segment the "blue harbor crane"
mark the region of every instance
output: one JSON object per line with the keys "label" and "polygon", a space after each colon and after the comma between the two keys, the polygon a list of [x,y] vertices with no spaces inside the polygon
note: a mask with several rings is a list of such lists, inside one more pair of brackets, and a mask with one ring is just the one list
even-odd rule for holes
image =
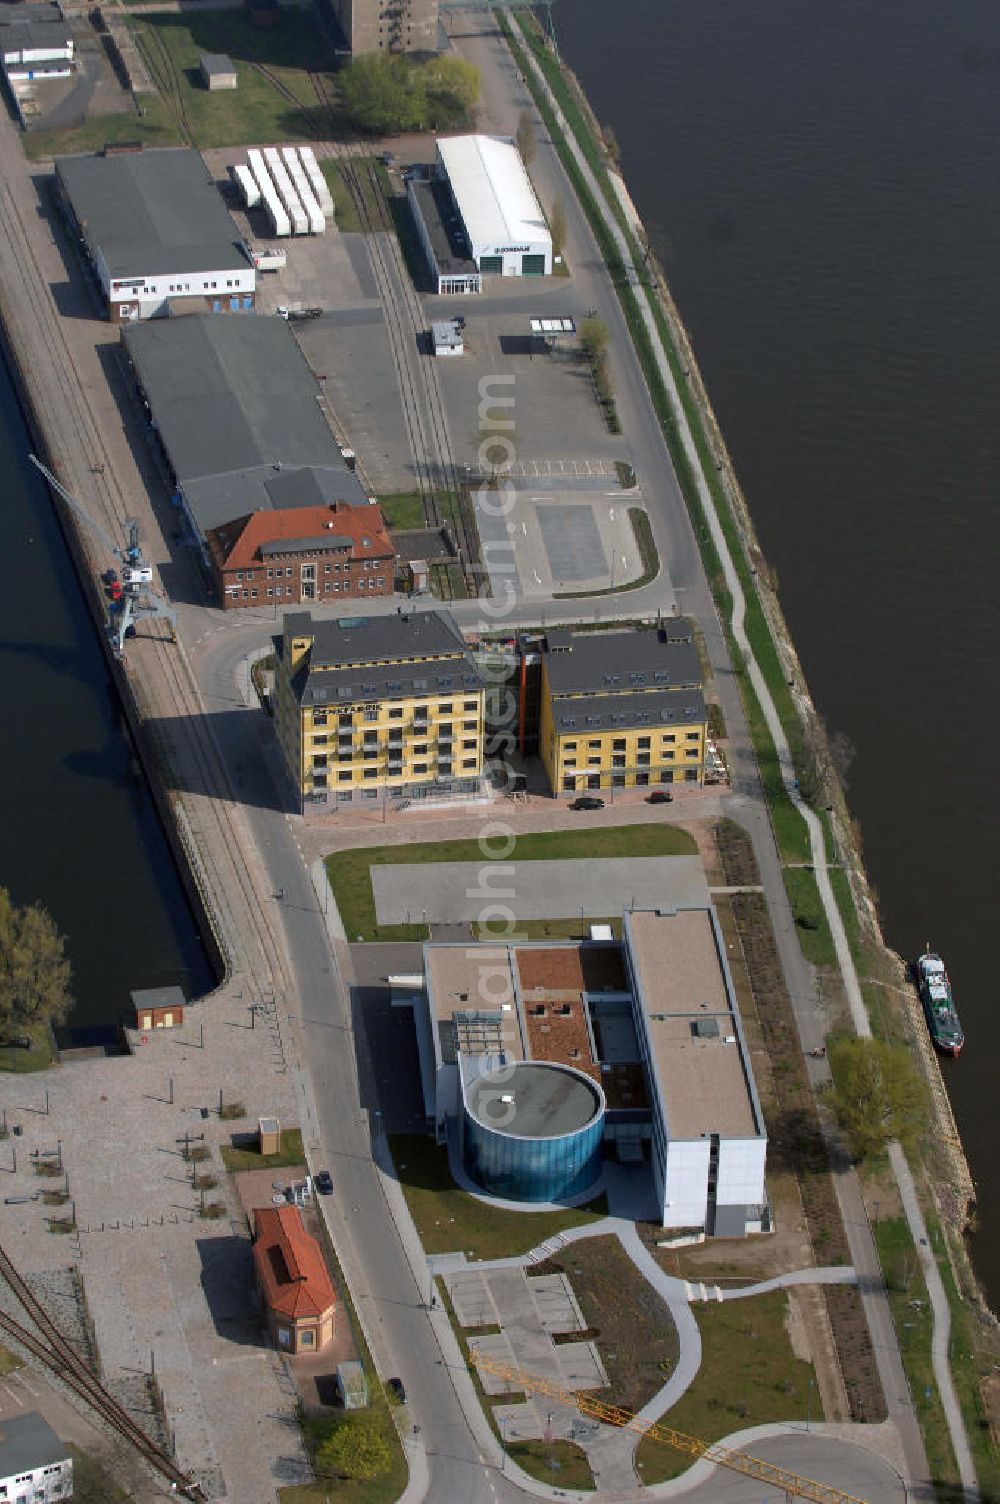
{"label": "blue harbor crane", "polygon": [[126,520],[127,542],[116,544],[110,534],[94,520],[78,501],[34,454],[29,454],[30,460],[73,514],[121,565],[120,595],[109,602],[107,626],[108,635],[117,656],[123,655],[125,639],[136,630],[138,620],[160,618],[167,620],[171,641],[176,641],[176,612],[172,606],[153,591],[153,568],[144,559],[138,537],[138,521],[133,518]]}

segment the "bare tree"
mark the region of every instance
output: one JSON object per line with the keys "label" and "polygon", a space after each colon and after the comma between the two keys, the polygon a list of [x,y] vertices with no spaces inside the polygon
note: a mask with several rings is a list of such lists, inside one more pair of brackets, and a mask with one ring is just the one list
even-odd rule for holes
{"label": "bare tree", "polygon": [[562,255],[564,249],[567,232],[567,221],[565,204],[562,198],[558,196],[553,203],[549,219],[549,226],[554,256]]}
{"label": "bare tree", "polygon": [[516,135],[516,141],[519,152],[526,166],[531,164],[536,156],[537,146],[537,140],[533,116],[529,110],[525,109],[520,114]]}

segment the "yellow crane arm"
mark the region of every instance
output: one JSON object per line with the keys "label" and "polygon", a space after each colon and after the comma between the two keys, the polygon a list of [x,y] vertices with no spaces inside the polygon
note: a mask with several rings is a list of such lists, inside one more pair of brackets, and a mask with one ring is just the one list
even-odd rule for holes
{"label": "yellow crane arm", "polygon": [[718,1443],[709,1443],[658,1422],[647,1422],[628,1409],[606,1402],[584,1392],[570,1391],[544,1377],[475,1350],[472,1355],[476,1366],[507,1381],[512,1389],[539,1394],[575,1408],[585,1415],[609,1425],[630,1430],[690,1455],[723,1466],[784,1490],[786,1494],[820,1504],[866,1504],[855,1496],[745,1453],[731,1450]]}

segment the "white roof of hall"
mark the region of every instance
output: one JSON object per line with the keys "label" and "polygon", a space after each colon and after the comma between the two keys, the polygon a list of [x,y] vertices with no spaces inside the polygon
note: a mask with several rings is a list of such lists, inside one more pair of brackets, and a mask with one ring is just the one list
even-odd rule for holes
{"label": "white roof of hall", "polygon": [[469,237],[477,245],[513,245],[549,239],[548,228],[517,148],[511,140],[483,135],[468,135],[438,139],[437,146]]}

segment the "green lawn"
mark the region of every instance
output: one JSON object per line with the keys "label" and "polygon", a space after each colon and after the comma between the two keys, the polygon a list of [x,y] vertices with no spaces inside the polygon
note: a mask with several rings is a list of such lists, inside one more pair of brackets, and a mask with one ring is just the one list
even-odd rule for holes
{"label": "green lawn", "polygon": [[[240,10],[163,13],[132,20],[138,43],[160,95],[143,98],[141,119],[132,109],[119,115],[94,117],[77,129],[28,132],[24,140],[32,157],[97,149],[106,141],[141,140],[147,145],[179,144],[188,139],[199,148],[297,140],[345,134],[346,122],[321,109],[308,74],[317,71],[332,92],[334,59],[328,39],[312,12],[303,8],[281,8],[276,25],[261,30]],[[225,52],[233,58],[239,78],[236,91],[209,92],[200,81],[199,58],[203,52]],[[303,116],[253,64],[264,63],[311,113]]]}
{"label": "green lawn", "polygon": [[[823,1415],[811,1364],[795,1357],[785,1325],[789,1297],[781,1290],[769,1294],[733,1301],[695,1305],[693,1309],[702,1337],[702,1361],[696,1380],[663,1419],[665,1425],[709,1442],[754,1425],[806,1418],[808,1412],[818,1423]],[[635,1454],[640,1475],[647,1485],[680,1475],[692,1464],[692,1456],[643,1437]]]}
{"label": "green lawn", "polygon": [[783,874],[795,920],[797,933],[802,951],[807,960],[816,966],[833,967],[837,963],[831,931],[821,901],[814,871],[804,867],[785,867]]}
{"label": "green lawn", "polygon": [[24,1366],[23,1360],[17,1355],[5,1347],[0,1346],[0,1378],[5,1376]]}
{"label": "green lawn", "polygon": [[530,1476],[560,1489],[594,1489],[596,1485],[586,1453],[575,1443],[558,1438],[547,1444],[541,1439],[510,1443],[507,1449],[509,1456]]}
{"label": "green lawn", "polygon": [[[401,844],[397,846],[357,848],[332,854],[326,860],[329,880],[348,940],[394,940],[427,939],[428,931],[424,923],[377,925],[370,875],[372,865],[476,861],[482,863],[486,860],[478,841],[468,839],[434,843]],[[519,834],[510,860],[588,860],[611,857],[641,857],[697,854],[695,839],[685,831],[670,825],[635,825]],[[419,890],[414,895],[414,914],[420,911]]]}
{"label": "green lawn", "polygon": [[565,1228],[583,1225],[607,1215],[607,1202],[603,1195],[586,1206],[550,1212],[510,1211],[490,1206],[458,1188],[451,1178],[446,1149],[436,1144],[430,1137],[418,1135],[394,1135],[390,1141],[395,1166],[410,1212],[427,1254],[464,1250],[471,1258],[488,1259],[522,1254]]}
{"label": "green lawn", "polygon": [[427,526],[427,521],[422,494],[416,491],[396,493],[379,497],[379,504],[388,528],[400,530],[419,530]]}
{"label": "green lawn", "polygon": [[5,1036],[15,1037],[25,1035],[33,1040],[32,1049],[25,1049],[18,1046],[0,1046],[0,1070],[12,1073],[32,1073],[49,1068],[53,1063],[50,1031],[47,1025],[12,1025],[5,1032]]}
{"label": "green lawn", "polygon": [[246,1148],[229,1145],[221,1145],[221,1155],[226,1169],[234,1173],[245,1171],[305,1165],[305,1158],[301,1130],[297,1128],[281,1130],[281,1151],[275,1154],[263,1155],[253,1148]]}

